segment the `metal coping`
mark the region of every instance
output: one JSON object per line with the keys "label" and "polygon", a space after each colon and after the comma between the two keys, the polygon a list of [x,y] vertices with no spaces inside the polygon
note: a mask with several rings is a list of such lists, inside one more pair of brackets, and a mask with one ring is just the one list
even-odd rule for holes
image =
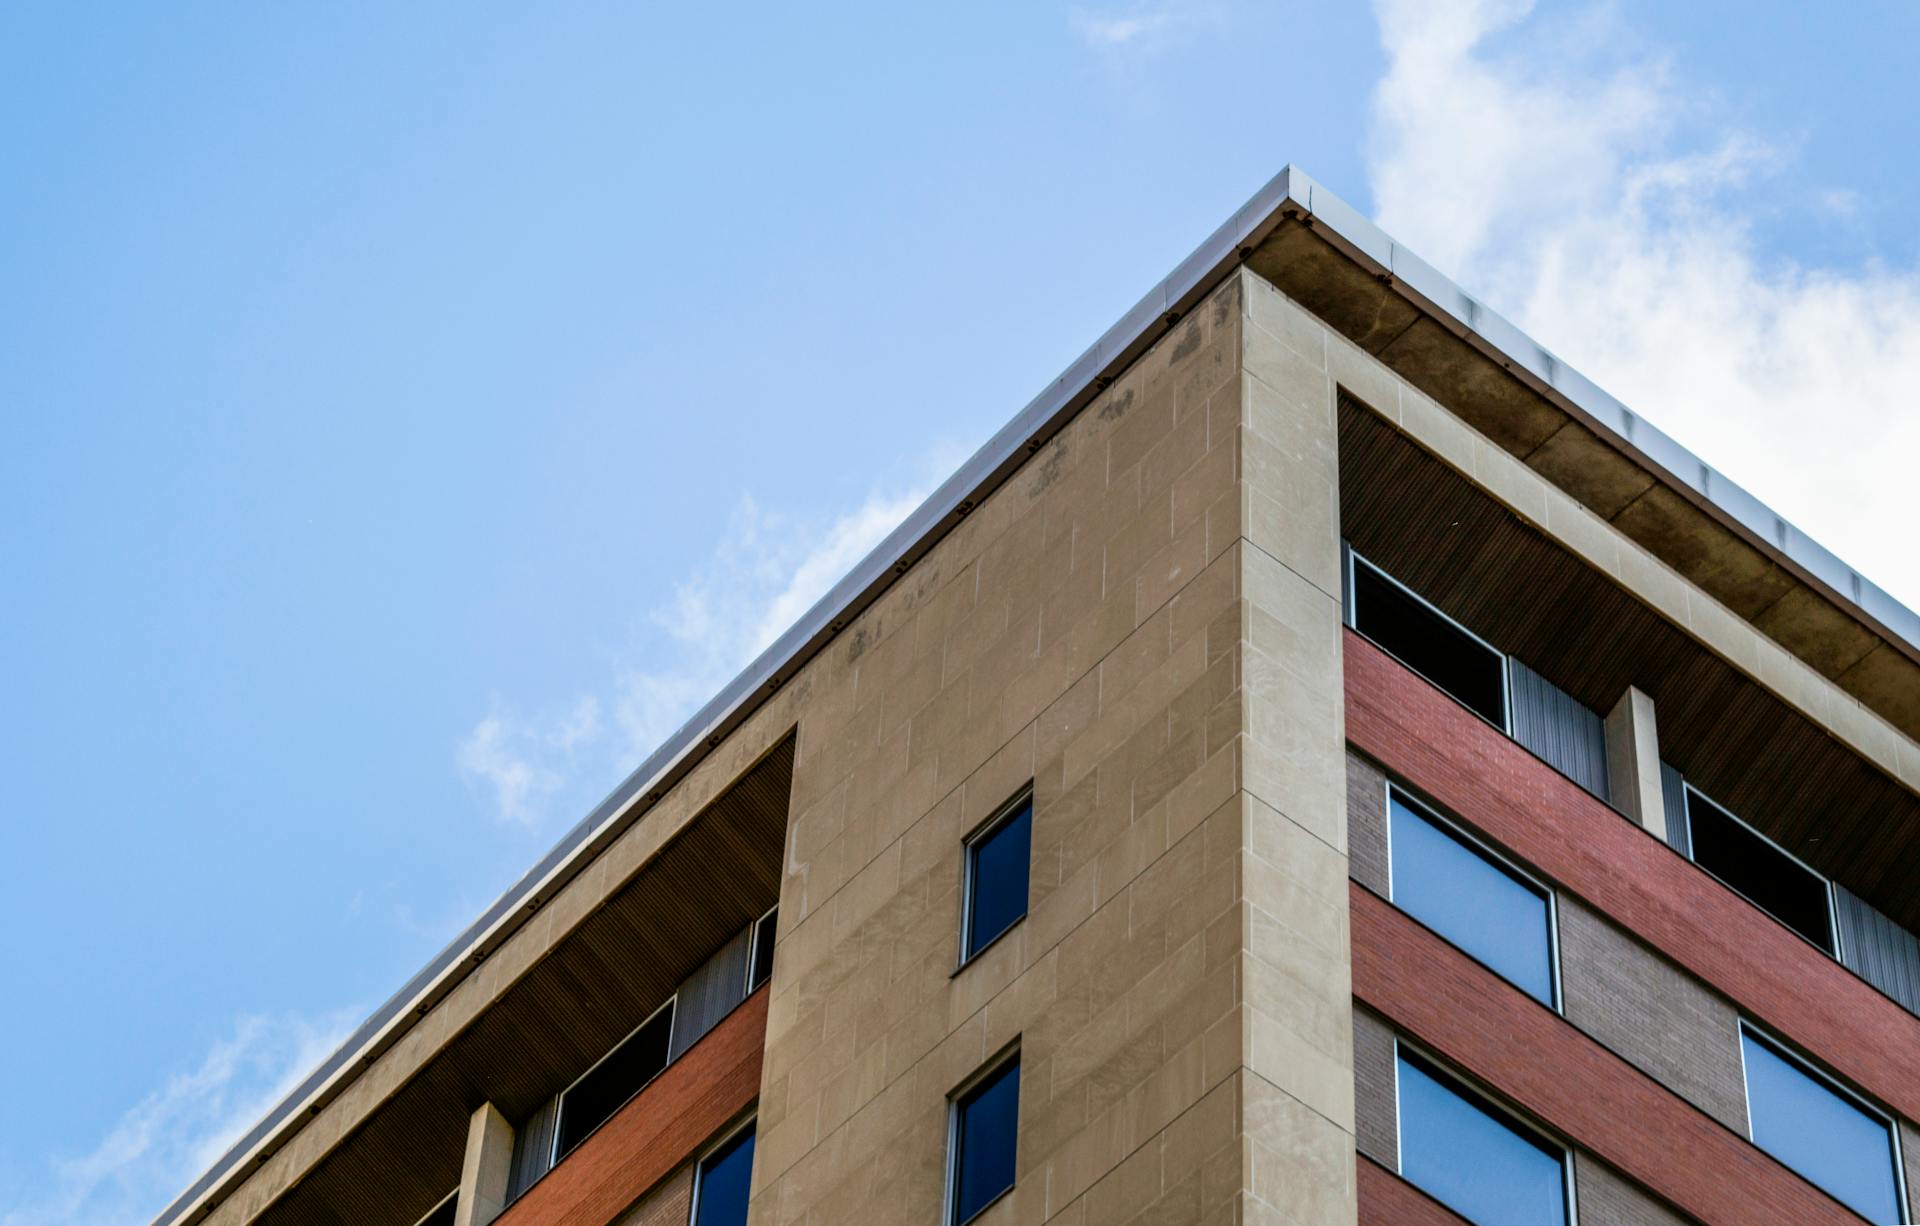
{"label": "metal coping", "polygon": [[1301,214],[1325,237],[1473,344],[1674,485],[1726,526],[1788,563],[1789,568],[1920,660],[1920,616],[1473,297],[1303,172],[1289,165],[1277,174],[1038,395],[794,624],[638,767],[534,865],[154,1219],[154,1226],[173,1226],[208,1208],[227,1182],[258,1169],[290,1132],[319,1112],[356,1072],[366,1068],[596,855],[771,695],[1142,353],[1238,266],[1289,214]]}

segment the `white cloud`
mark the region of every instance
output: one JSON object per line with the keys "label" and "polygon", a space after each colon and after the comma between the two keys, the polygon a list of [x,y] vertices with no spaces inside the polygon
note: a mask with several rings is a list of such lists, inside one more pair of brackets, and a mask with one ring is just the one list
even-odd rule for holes
{"label": "white cloud", "polygon": [[[828,520],[769,511],[743,496],[709,558],[648,616],[645,637],[633,650],[644,662],[608,667],[614,681],[601,693],[583,695],[545,715],[524,716],[502,701],[458,744],[455,761],[466,779],[489,792],[498,817],[512,823],[538,827],[557,817],[577,818],[579,807],[599,797],[580,791],[616,780],[664,742],[679,726],[802,615],[923,500],[932,483],[928,480],[901,494],[874,492],[853,511]],[[929,469],[938,472],[951,457],[943,450]]]}
{"label": "white cloud", "polygon": [[1810,189],[1791,179],[1792,152],[1716,122],[1710,92],[1688,84],[1598,8],[1548,22],[1525,0],[1381,0],[1376,6],[1389,68],[1375,91],[1370,172],[1380,222],[1387,230],[1470,287],[1582,371],[1910,605],[1920,603],[1920,553],[1909,541],[1917,507],[1909,468],[1920,446],[1920,269],[1875,265],[1811,267],[1768,247],[1759,234],[1767,209],[1804,191],[1815,205],[1805,225],[1854,210],[1858,198],[1842,186]]}
{"label": "white cloud", "polygon": [[358,1010],[344,1010],[318,1018],[248,1015],[237,1020],[229,1035],[215,1043],[195,1069],[176,1075],[125,1111],[89,1153],[50,1160],[38,1175],[28,1177],[37,1190],[0,1208],[0,1226],[119,1226],[148,1220],[206,1169],[346,1038],[359,1016]]}
{"label": "white cloud", "polygon": [[1124,12],[1103,14],[1076,7],[1071,13],[1071,23],[1076,32],[1087,42],[1099,47],[1121,47],[1135,43],[1143,37],[1165,29],[1172,19],[1172,10],[1135,7]]}

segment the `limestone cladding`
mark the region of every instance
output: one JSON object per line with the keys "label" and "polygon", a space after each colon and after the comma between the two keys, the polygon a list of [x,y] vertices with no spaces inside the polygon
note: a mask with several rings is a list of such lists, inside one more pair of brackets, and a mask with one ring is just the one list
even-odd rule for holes
{"label": "limestone cladding", "polygon": [[[1352,1055],[1334,398],[1323,329],[1259,278],[1242,272],[1227,280],[814,660],[795,684],[798,749],[760,1111],[753,1224],[938,1223],[943,1209],[949,1093],[998,1053],[1019,1044],[1021,1100],[1016,1188],[981,1216],[982,1223],[1353,1223],[1355,1219]],[[957,971],[965,835],[1031,782],[1034,798],[1029,915],[1010,933]]]}

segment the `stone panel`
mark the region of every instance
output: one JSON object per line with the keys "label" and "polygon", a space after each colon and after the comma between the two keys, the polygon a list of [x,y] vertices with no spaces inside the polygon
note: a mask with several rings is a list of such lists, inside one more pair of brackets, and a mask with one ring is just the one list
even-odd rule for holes
{"label": "stone panel", "polygon": [[[1016,1186],[981,1222],[1232,1222],[1243,1195],[1237,1080],[1243,1044],[1241,858],[1248,813],[1240,782],[1246,712],[1241,660],[1242,280],[1236,277],[1187,317],[849,628],[811,695],[836,717],[818,728],[802,707],[752,1209],[755,1225],[938,1221],[944,1194],[947,1099],[994,1054],[1019,1043],[1022,1092]],[[1029,781],[1034,795],[1028,918],[957,972],[963,837]]]}

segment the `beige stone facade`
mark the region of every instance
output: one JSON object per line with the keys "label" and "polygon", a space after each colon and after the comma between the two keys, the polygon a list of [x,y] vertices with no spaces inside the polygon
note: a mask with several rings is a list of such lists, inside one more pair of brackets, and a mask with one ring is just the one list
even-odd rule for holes
{"label": "beige stone facade", "polygon": [[[763,1225],[940,1221],[949,1093],[998,1052],[1018,1043],[1022,1069],[1017,1187],[982,1222],[1354,1222],[1355,1213],[1334,400],[1321,330],[1255,276],[1235,275],[1112,386],[807,670],[759,1128],[753,1221]],[[1035,793],[1030,914],[1020,926],[956,974],[964,836],[1030,782]]]}

